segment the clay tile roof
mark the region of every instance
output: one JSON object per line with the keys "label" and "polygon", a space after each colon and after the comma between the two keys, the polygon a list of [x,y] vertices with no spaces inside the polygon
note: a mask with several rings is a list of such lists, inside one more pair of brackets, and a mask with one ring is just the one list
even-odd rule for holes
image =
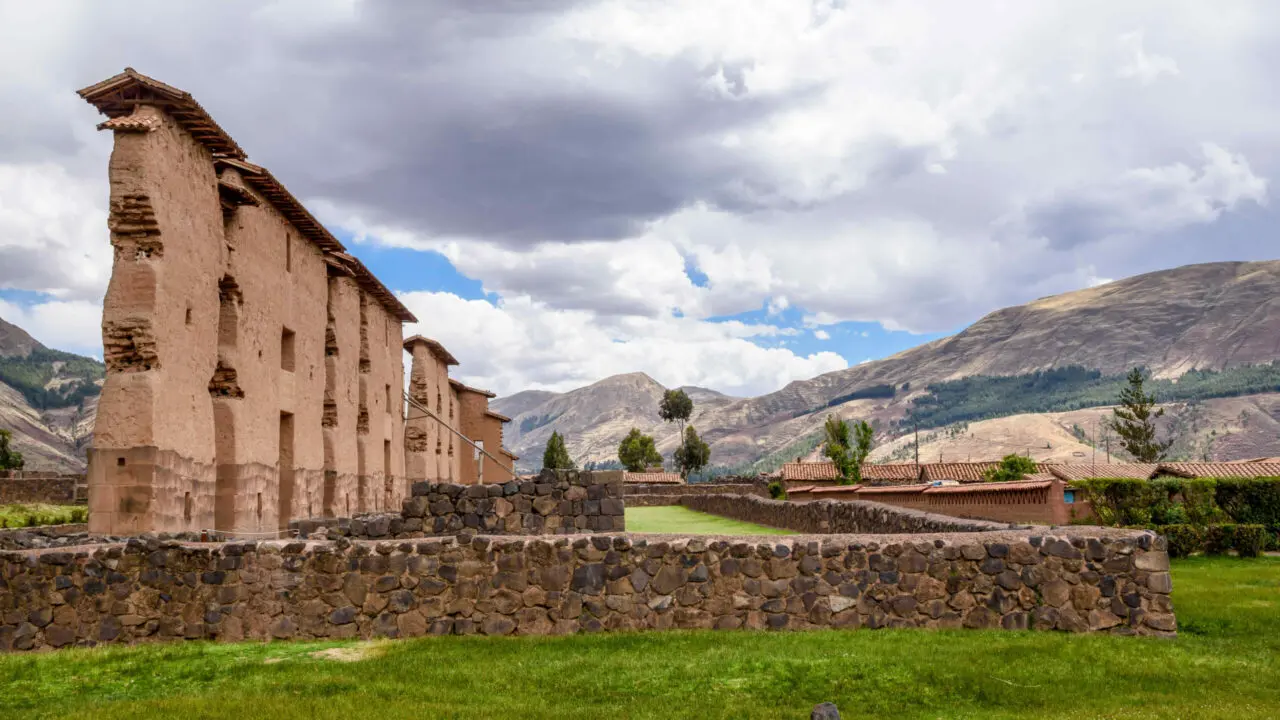
{"label": "clay tile roof", "polygon": [[496,412],[492,410],[486,410],[485,415],[497,419],[504,423],[506,422],[510,422],[511,418]]}
{"label": "clay tile roof", "polygon": [[1044,489],[1052,486],[1052,479],[1043,479],[1043,475],[1033,475],[1021,481],[1003,482],[974,483],[962,485],[938,486],[929,488],[924,492],[931,494],[976,493],[993,492],[1007,492]]}
{"label": "clay tile roof", "polygon": [[860,470],[863,480],[919,480],[919,467],[912,463],[899,463],[879,464],[865,463]]}
{"label": "clay tile roof", "polygon": [[816,489],[819,486],[808,485],[794,488],[787,491],[788,494],[801,493],[809,493]]}
{"label": "clay tile roof", "polygon": [[833,463],[829,462],[800,462],[796,463],[784,463],[781,470],[782,479],[788,481],[823,480],[835,480],[841,478]]}
{"label": "clay tile roof", "polygon": [[468,392],[478,394],[488,398],[493,398],[497,396],[494,393],[469,386],[455,379],[451,378],[449,380],[450,385],[461,392]]}
{"label": "clay tile roof", "polygon": [[862,487],[858,492],[859,495],[871,495],[901,493],[919,493],[931,486],[924,484],[916,484],[914,485],[902,485],[886,486]]}
{"label": "clay tile roof", "polygon": [[[1000,466],[1000,461],[982,461],[977,462],[933,463],[920,465],[922,469],[920,479],[925,481],[948,480],[953,480],[961,482],[985,482],[984,471]],[[1045,463],[1037,463],[1037,472],[1048,472],[1052,465]]]}
{"label": "clay tile roof", "polygon": [[1065,481],[1071,481],[1095,478],[1115,479],[1119,478],[1150,479],[1156,470],[1157,464],[1131,463],[1072,463],[1070,464],[1053,465],[1048,468],[1051,474]]}
{"label": "clay tile roof", "polygon": [[111,119],[131,115],[136,104],[153,104],[161,106],[189,133],[214,153],[240,159],[247,157],[246,153],[212,118],[189,93],[139,73],[131,68],[126,68],[123,72],[105,80],[77,91],[78,95]]}
{"label": "clay tile roof", "polygon": [[161,124],[160,118],[152,115],[143,116],[137,115],[124,115],[107,120],[97,125],[97,130],[109,130],[127,132],[149,132],[158,128]]}
{"label": "clay tile roof", "polygon": [[[78,91],[80,96],[111,119],[99,125],[100,129],[132,129],[141,119],[128,119],[138,104],[159,105],[188,133],[210,151],[217,167],[233,167],[244,176],[245,180],[303,235],[325,253],[327,263],[330,255],[341,255],[339,265],[352,275],[363,290],[371,295],[402,322],[416,322],[416,317],[358,260],[344,253],[345,247],[265,168],[248,162],[246,153],[188,93],[127,68],[124,72]],[[111,125],[118,122],[122,127]]]}
{"label": "clay tile roof", "polygon": [[623,479],[624,483],[656,484],[682,484],[683,480],[678,472],[662,472],[658,473],[650,472],[642,472],[638,473],[630,472],[623,472]]}
{"label": "clay tile roof", "polygon": [[1280,463],[1202,463],[1175,462],[1158,464],[1157,475],[1171,475],[1188,478],[1235,478],[1280,477]]}
{"label": "clay tile roof", "polygon": [[403,346],[405,350],[410,351],[414,345],[420,343],[426,345],[430,352],[447,365],[459,365],[458,360],[447,351],[442,344],[435,340],[423,336],[419,334],[409,337],[404,341]]}

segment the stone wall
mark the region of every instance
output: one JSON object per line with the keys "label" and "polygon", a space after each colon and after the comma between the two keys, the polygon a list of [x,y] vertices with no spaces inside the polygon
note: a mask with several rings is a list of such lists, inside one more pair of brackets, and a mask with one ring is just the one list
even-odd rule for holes
{"label": "stone wall", "polygon": [[1035,629],[1170,636],[1176,629],[1164,540],[1154,534],[1090,529],[1049,536],[1026,531],[950,536],[836,536],[780,538],[764,543],[712,538],[670,539],[601,535],[557,538],[467,537],[395,542],[286,542],[191,544],[151,539],[88,548],[0,553],[0,650],[22,650],[144,641],[399,637],[433,634],[544,635],[587,631],[686,628],[769,629],[917,627]]}
{"label": "stone wall", "polygon": [[377,514],[346,519],[314,519],[295,522],[291,526],[301,538],[311,537],[317,530],[325,530],[327,538],[348,537],[367,539],[412,538],[469,531],[490,534],[549,535],[624,531],[625,520],[620,471],[544,471],[540,476],[497,484],[472,485],[420,482],[412,486],[412,496],[405,501],[400,514]]}
{"label": "stone wall", "polygon": [[84,475],[60,473],[45,471],[0,470],[0,504],[29,503],[42,503],[60,505],[82,504],[87,502],[87,489]]}
{"label": "stone wall", "polygon": [[677,498],[685,496],[721,494],[752,495],[769,498],[767,481],[757,481],[689,483],[676,485],[665,484],[628,483],[624,485],[624,492],[629,504],[633,496],[661,496],[673,498],[672,504],[678,504]]}
{"label": "stone wall", "polygon": [[704,495],[680,497],[680,504],[695,510],[763,525],[794,530],[804,533],[910,533],[933,532],[977,532],[1009,529],[1009,524],[952,517],[865,501],[816,501],[797,503],[739,495]]}

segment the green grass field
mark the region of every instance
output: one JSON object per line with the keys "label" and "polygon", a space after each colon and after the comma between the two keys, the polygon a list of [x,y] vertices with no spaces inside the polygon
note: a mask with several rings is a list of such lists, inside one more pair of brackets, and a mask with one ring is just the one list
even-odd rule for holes
{"label": "green grass field", "polygon": [[806,718],[813,704],[836,701],[844,718],[1280,718],[1280,559],[1214,558],[1176,562],[1174,597],[1182,628],[1177,640],[1025,632],[876,630],[769,633],[738,631],[676,632],[540,638],[451,637],[368,643],[186,644],[0,656],[0,718],[221,718],[282,720],[328,718],[759,718]]}
{"label": "green grass field", "polygon": [[12,504],[0,506],[0,528],[18,528],[47,525],[87,522],[87,506],[69,506],[42,504]]}
{"label": "green grass field", "polygon": [[631,532],[677,534],[760,535],[778,535],[795,534],[791,531],[765,526],[695,511],[681,506],[631,507],[625,510],[627,530]]}

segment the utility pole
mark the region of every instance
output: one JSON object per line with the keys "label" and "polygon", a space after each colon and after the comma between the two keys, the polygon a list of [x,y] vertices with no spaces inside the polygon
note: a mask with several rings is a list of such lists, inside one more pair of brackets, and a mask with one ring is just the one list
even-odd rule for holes
{"label": "utility pole", "polygon": [[919,473],[919,449],[918,426],[918,421],[914,421],[914,445],[915,463],[917,474]]}

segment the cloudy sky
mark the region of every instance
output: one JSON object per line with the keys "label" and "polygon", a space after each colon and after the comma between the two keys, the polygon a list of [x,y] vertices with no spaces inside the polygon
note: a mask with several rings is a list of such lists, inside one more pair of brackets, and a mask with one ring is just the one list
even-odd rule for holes
{"label": "cloudy sky", "polygon": [[954,332],[996,308],[1129,275],[1188,263],[1280,257],[1273,179],[1280,171],[1280,4],[1272,1],[841,0],[350,0],[93,2],[0,0],[0,314],[54,347],[100,356],[100,306],[111,266],[106,219],[109,134],[93,130],[100,118],[73,91],[130,67],[191,92],[258,162],[268,167],[394,289],[423,322],[410,330],[441,339],[461,361],[461,378],[504,394],[527,388],[569,389],[615,373],[643,370],[666,385],[697,384],[736,394],[758,394]]}

